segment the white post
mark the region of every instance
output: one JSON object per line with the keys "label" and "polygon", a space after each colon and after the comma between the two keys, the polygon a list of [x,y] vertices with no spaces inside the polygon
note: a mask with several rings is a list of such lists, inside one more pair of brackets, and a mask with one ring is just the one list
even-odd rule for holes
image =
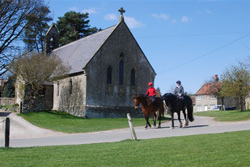
{"label": "white post", "polygon": [[131,130],[131,135],[133,140],[137,140],[136,134],[133,126],[131,117],[129,113],[127,113],[128,122]]}

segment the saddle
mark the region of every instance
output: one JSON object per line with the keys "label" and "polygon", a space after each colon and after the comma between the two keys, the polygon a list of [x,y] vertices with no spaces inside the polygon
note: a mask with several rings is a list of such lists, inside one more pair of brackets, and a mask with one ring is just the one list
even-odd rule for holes
{"label": "saddle", "polygon": [[156,97],[154,96],[148,96],[146,99],[148,104],[155,103],[156,101]]}

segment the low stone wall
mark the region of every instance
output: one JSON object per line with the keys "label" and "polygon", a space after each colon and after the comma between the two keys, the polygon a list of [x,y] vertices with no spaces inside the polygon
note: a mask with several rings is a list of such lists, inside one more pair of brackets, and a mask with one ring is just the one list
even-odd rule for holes
{"label": "low stone wall", "polygon": [[15,98],[10,98],[0,97],[0,105],[14,105],[15,103]]}
{"label": "low stone wall", "polygon": [[137,118],[141,118],[143,117],[143,113],[141,109],[139,109],[135,110],[134,107],[115,107],[97,106],[87,106],[86,109],[85,117],[90,118],[125,118],[127,117],[127,113],[130,113],[131,117]]}

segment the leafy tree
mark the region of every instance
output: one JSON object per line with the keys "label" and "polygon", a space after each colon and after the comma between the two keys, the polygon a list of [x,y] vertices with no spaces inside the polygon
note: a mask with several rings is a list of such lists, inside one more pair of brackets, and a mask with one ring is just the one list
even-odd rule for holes
{"label": "leafy tree", "polygon": [[2,97],[14,97],[15,95],[15,81],[13,77],[9,77],[7,83],[6,81],[5,86],[3,92]]}
{"label": "leafy tree", "polygon": [[72,11],[65,13],[63,17],[59,17],[59,19],[57,22],[57,27],[59,32],[60,40],[60,45],[64,45],[71,42],[79,39],[86,36],[96,32],[98,31],[96,27],[90,28],[89,22],[91,22],[87,19],[89,18],[88,13],[83,13]]}
{"label": "leafy tree", "polygon": [[240,108],[241,112],[242,111],[244,110],[245,102],[245,98],[248,94],[250,92],[249,85],[250,79],[250,75],[248,71],[246,69],[245,65],[241,63],[238,63],[240,64],[236,66],[232,66],[226,69],[224,73],[221,76],[222,81],[221,94],[223,96],[235,96],[239,98]]}
{"label": "leafy tree", "polygon": [[21,49],[17,43],[19,40],[22,34],[29,23],[29,20],[27,20],[27,17],[37,12],[36,8],[41,5],[43,4],[43,0],[4,0],[0,2],[0,56],[0,76],[1,76],[7,72],[10,63],[15,57],[20,50]]}
{"label": "leafy tree", "polygon": [[11,63],[11,72],[17,77],[24,81],[26,86],[30,87],[30,93],[32,97],[37,95],[38,91],[42,89],[45,82],[49,82],[53,80],[56,77],[62,76],[67,73],[70,69],[70,67],[64,66],[62,62],[58,57],[54,55],[46,56],[41,53],[39,53],[31,52],[18,57],[17,61]]}
{"label": "leafy tree", "polygon": [[47,23],[53,19],[49,16],[48,16],[50,12],[49,8],[45,5],[42,5],[35,8],[35,12],[31,14],[27,17],[27,19],[29,23],[26,27],[25,30],[25,35],[23,40],[27,47],[27,49],[29,52],[33,51],[40,52],[44,52],[45,50],[45,36],[49,26]]}
{"label": "leafy tree", "polygon": [[158,86],[156,90],[157,92],[157,96],[160,97],[161,97],[162,93],[161,95],[161,91],[159,87]]}

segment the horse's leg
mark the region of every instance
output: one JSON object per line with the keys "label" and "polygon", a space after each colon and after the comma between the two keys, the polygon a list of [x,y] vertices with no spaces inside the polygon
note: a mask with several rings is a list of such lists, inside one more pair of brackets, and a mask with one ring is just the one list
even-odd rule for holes
{"label": "horse's leg", "polygon": [[149,121],[149,115],[147,118],[147,124],[149,127],[150,129],[151,127],[151,125]]}
{"label": "horse's leg", "polygon": [[182,110],[184,117],[184,127],[186,127],[188,125],[186,111],[185,113],[185,109]]}
{"label": "horse's leg", "polygon": [[170,129],[173,129],[174,127],[174,112],[171,112],[171,116],[172,126],[171,124]]}
{"label": "horse's leg", "polygon": [[148,125],[150,129],[151,128],[151,124],[149,122],[149,115],[143,115],[145,116],[146,124],[145,129],[149,128],[148,127]]}
{"label": "horse's leg", "polygon": [[180,124],[179,127],[182,128],[182,123],[180,117],[180,111],[176,114],[178,114],[178,119]]}
{"label": "horse's leg", "polygon": [[162,112],[163,108],[164,107],[160,107],[159,109],[158,122],[159,120],[158,128],[161,128],[161,115],[163,111]]}
{"label": "horse's leg", "polygon": [[157,116],[156,112],[153,112],[154,118],[154,125],[153,123],[154,127],[155,129],[156,127],[156,122]]}

